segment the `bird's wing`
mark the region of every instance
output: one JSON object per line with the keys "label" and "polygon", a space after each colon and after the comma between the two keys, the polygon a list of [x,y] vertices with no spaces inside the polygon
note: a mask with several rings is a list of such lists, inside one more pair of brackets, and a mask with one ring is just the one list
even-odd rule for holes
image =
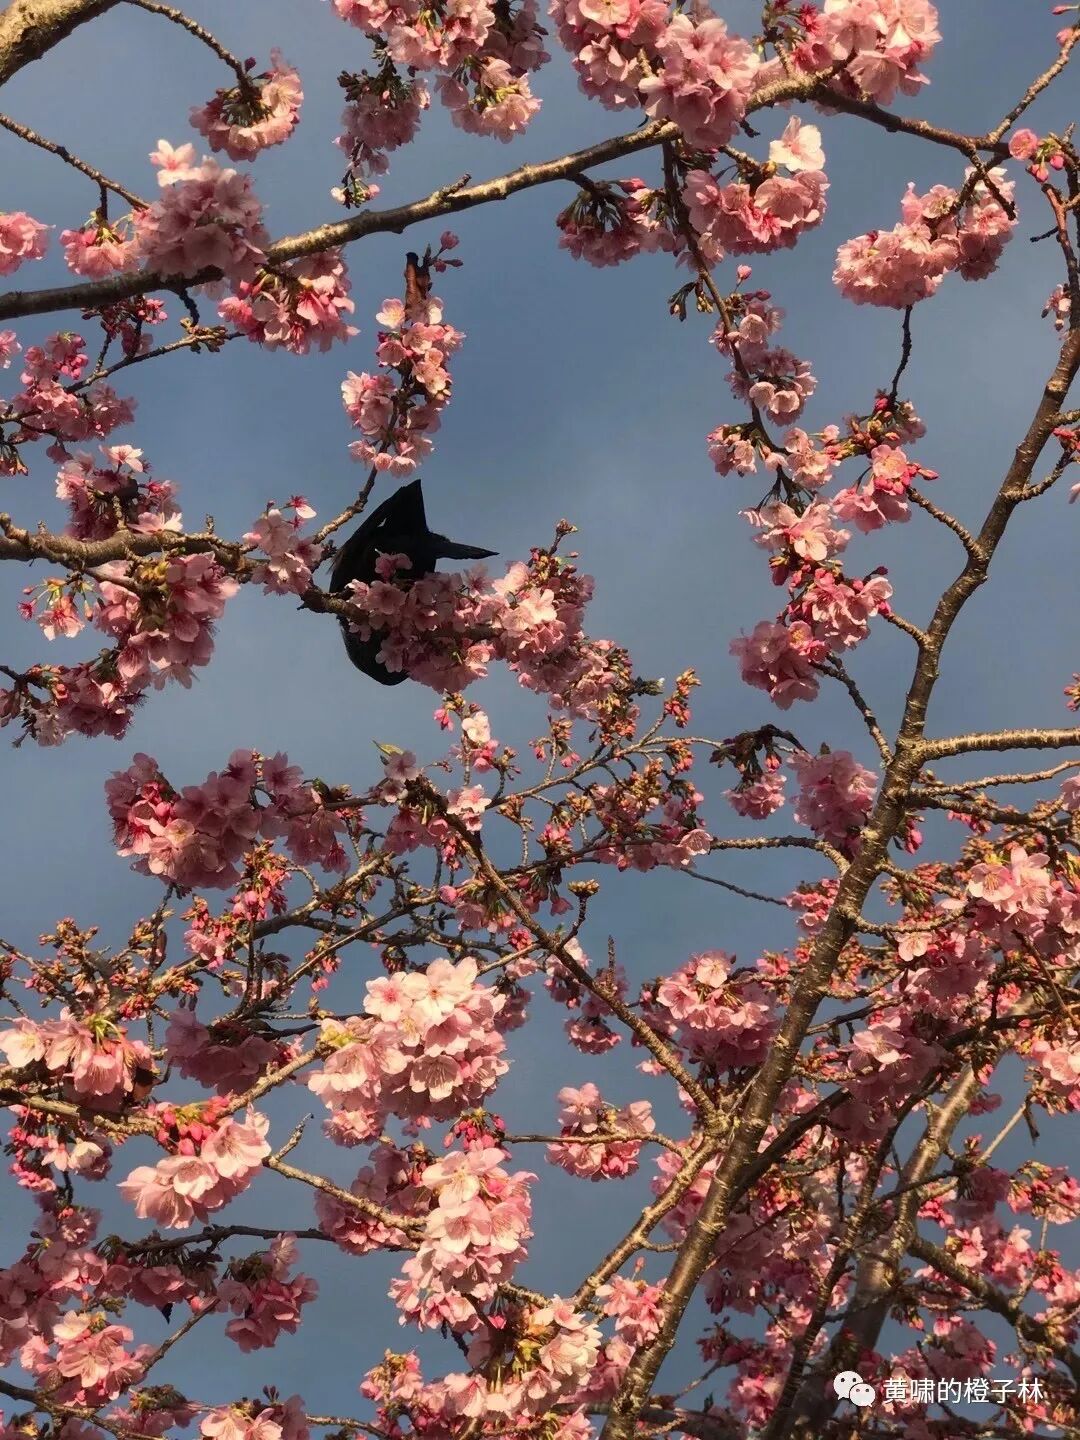
{"label": "bird's wing", "polygon": [[418,479],[388,497],[364,518],[356,530],[343,545],[337,556],[332,570],[329,591],[336,594],[352,580],[370,578],[363,575],[361,570],[368,556],[365,552],[373,552],[381,531],[392,524],[397,531],[401,518],[419,514],[422,530],[426,525],[420,479]]}
{"label": "bird's wing", "polygon": [[376,658],[381,645],[381,635],[363,639],[349,630],[343,622],[342,629],[346,651],[352,664],[360,671],[384,686],[396,686],[410,677],[405,671],[391,672]]}
{"label": "bird's wing", "polygon": [[392,498],[393,505],[392,521],[396,529],[403,533],[423,534],[428,530],[421,482],[420,478],[399,489]]}

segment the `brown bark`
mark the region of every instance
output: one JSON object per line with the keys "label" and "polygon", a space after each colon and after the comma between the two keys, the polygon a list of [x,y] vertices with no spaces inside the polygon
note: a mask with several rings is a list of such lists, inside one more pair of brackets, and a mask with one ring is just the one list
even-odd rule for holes
{"label": "brown bark", "polygon": [[119,0],[14,0],[0,14],[0,86],[26,65],[40,58],[79,26],[112,8]]}

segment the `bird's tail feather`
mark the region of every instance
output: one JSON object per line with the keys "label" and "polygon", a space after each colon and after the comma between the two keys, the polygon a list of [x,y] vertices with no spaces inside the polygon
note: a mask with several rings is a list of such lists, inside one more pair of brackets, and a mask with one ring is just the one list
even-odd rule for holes
{"label": "bird's tail feather", "polygon": [[437,537],[439,558],[458,559],[480,559],[492,557],[498,553],[483,548],[451,541],[444,537]]}

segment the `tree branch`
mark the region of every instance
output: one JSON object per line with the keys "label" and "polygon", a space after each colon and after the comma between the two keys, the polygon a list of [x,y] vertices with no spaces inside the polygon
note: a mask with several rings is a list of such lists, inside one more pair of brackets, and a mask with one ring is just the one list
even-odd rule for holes
{"label": "tree branch", "polygon": [[241,88],[251,92],[251,81],[241,62],[204,27],[176,7],[153,0],[127,0],[125,1],[151,13],[159,15],[182,27],[209,48],[232,69]]}
{"label": "tree branch", "polygon": [[862,905],[888,857],[888,847],[906,816],[910,789],[929,754],[923,731],[944,645],[965,603],[987,579],[991,559],[1054,427],[1064,399],[1080,365],[1080,331],[1066,336],[1056,364],[976,540],[978,555],[969,555],[963,571],[943,592],[927,630],[906,699],[892,762],[887,766],[874,808],[862,833],[859,853],[841,876],[836,896],[795,986],[785,1016],[766,1059],[748,1089],[739,1124],[717,1166],[705,1198],[664,1284],[666,1304],[663,1319],[655,1337],[635,1349],[613,1403],[602,1440],[630,1440],[661,1366],[674,1343],[682,1318],[732,1213],[734,1199],[767,1130],[781,1092],[794,1071],[802,1045],[828,988],[839,954],[855,932]]}
{"label": "tree branch", "polygon": [[[409,226],[495,201],[538,185],[573,178],[576,173],[679,138],[680,132],[672,123],[655,121],[638,129],[549,161],[527,165],[475,186],[444,186],[423,199],[382,211],[368,211],[275,241],[266,253],[269,265],[279,264],[343,245],[374,233],[401,233]],[[837,111],[856,116],[890,131],[900,131],[955,150],[970,158],[981,149],[997,159],[1007,154],[1007,147],[982,137],[967,136],[921,121],[893,115],[877,106],[833,91],[823,73],[799,78],[785,78],[759,90],[748,105],[748,114],[791,100],[821,100]],[[168,276],[152,271],[37,291],[0,294],[0,320],[73,308],[94,309],[155,290],[195,285],[221,279],[220,271],[211,267],[191,277]]]}
{"label": "tree branch", "polygon": [[927,760],[984,751],[1003,751],[1015,749],[1049,749],[1080,746],[1080,728],[1066,729],[1033,729],[1006,730],[992,733],[973,733],[923,742],[922,753]]}
{"label": "tree branch", "polygon": [[50,140],[4,114],[0,114],[0,126],[27,142],[56,156],[97,184],[102,191],[112,191],[134,208],[146,208],[147,202],[77,157],[64,146]]}
{"label": "tree branch", "polygon": [[111,9],[120,0],[14,0],[0,15],[0,86],[28,64],[40,58],[79,26]]}
{"label": "tree branch", "polygon": [[[562,179],[582,167],[601,164],[651,147],[679,133],[672,124],[655,122],[640,129],[550,161],[524,166],[494,179],[461,189],[444,187],[419,200],[392,209],[364,211],[345,220],[328,223],[297,235],[285,237],[270,245],[266,261],[273,265],[308,256],[379,232],[401,233],[412,225],[502,199],[518,191]],[[182,283],[188,287],[221,279],[220,270],[209,268],[187,277],[167,276],[153,270],[34,292],[9,292],[0,296],[0,320],[73,308],[94,309],[158,289],[171,289]]]}
{"label": "tree branch", "polygon": [[1080,1386],[1080,1355],[1054,1334],[1050,1326],[1023,1311],[1020,1302],[999,1290],[944,1249],[918,1235],[913,1235],[907,1246],[908,1253],[930,1265],[941,1274],[966,1290],[987,1309],[1007,1320],[1021,1337],[1049,1351],[1066,1367],[1076,1383]]}

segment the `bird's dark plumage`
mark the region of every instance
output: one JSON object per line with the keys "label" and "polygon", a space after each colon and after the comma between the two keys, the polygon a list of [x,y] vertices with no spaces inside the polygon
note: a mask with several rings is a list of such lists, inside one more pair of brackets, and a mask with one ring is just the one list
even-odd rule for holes
{"label": "bird's dark plumage", "polygon": [[[335,560],[329,587],[330,593],[341,593],[354,579],[369,583],[377,578],[376,563],[381,554],[406,554],[412,563],[408,578],[413,579],[434,573],[439,559],[482,559],[495,555],[493,551],[452,541],[428,528],[420,479],[398,490],[368,515],[342,547]],[[341,623],[347,653],[354,666],[381,684],[394,686],[409,677],[403,672],[391,672],[376,658],[382,643],[381,633],[364,640],[351,631],[343,619]]]}

